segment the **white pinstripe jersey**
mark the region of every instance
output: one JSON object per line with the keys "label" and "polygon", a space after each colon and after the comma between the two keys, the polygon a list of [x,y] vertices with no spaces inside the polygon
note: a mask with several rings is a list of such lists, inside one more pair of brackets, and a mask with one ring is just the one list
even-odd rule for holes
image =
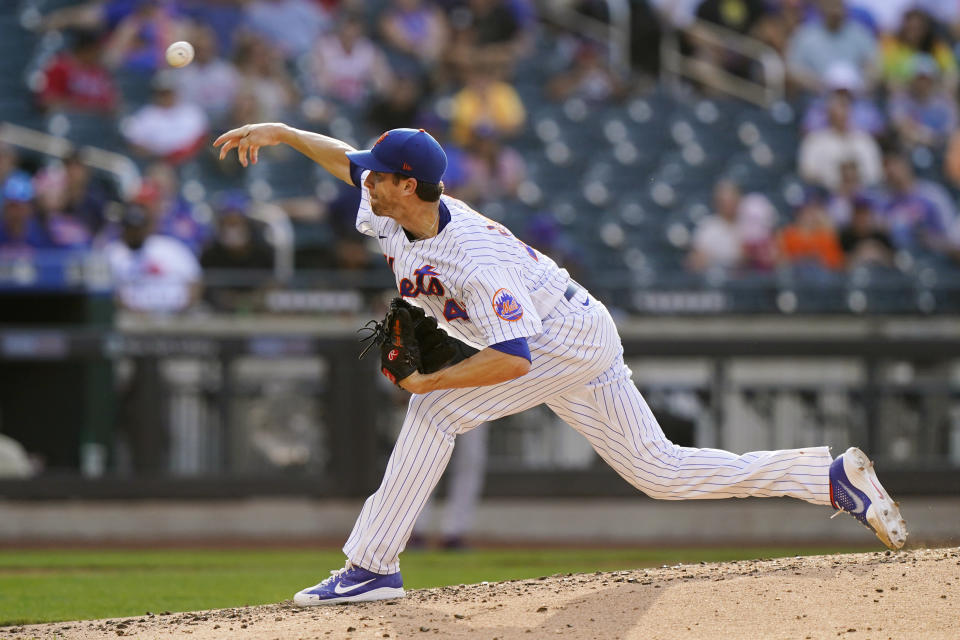
{"label": "white pinstripe jersey", "polygon": [[[356,230],[377,239],[394,273],[398,290],[405,300],[421,307],[454,336],[478,348],[514,339],[535,336],[543,330],[541,318],[556,306],[569,284],[569,274],[547,256],[521,242],[504,226],[483,216],[461,201],[445,195],[440,198],[451,214],[449,223],[433,238],[411,241],[397,221],[372,213],[367,188],[361,186],[362,196],[356,220]],[[368,172],[364,171],[361,177],[361,185]]]}

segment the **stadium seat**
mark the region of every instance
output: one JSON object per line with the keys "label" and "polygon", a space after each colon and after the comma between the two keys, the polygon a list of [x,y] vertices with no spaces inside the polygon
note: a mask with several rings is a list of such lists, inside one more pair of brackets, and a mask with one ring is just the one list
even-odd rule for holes
{"label": "stadium seat", "polygon": [[89,145],[109,150],[125,150],[125,143],[120,135],[116,120],[112,117],[97,114],[60,112],[47,116],[47,129],[56,134],[64,136],[77,146]]}

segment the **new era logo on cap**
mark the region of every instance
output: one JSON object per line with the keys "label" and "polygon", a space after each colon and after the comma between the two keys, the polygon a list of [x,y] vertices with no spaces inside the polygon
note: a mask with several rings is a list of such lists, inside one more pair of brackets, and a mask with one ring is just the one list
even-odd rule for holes
{"label": "new era logo on cap", "polygon": [[438,183],[442,180],[447,164],[446,155],[439,143],[428,133],[422,129],[399,128],[388,131],[380,136],[370,150],[351,152],[346,155],[356,165],[367,170],[389,173],[401,173],[415,178],[419,181],[429,183]]}

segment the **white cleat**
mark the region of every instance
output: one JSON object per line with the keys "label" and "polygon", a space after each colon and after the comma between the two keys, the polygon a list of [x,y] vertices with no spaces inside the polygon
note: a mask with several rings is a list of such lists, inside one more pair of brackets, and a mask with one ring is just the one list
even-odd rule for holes
{"label": "white cleat", "polygon": [[831,502],[838,511],[834,516],[841,512],[847,512],[875,533],[880,540],[890,549],[895,550],[902,548],[908,535],[905,522],[900,513],[899,504],[892,500],[879,481],[875,473],[872,462],[859,448],[851,447],[832,462],[829,473]]}

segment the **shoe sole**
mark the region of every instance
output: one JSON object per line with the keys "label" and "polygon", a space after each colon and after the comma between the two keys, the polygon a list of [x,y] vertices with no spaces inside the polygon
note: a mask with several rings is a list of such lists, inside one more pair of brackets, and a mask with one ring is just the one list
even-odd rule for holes
{"label": "shoe sole", "polygon": [[383,587],[352,595],[345,595],[341,597],[324,599],[319,599],[314,595],[302,595],[299,593],[294,596],[294,603],[299,606],[304,607],[374,601],[401,598],[405,596],[405,590],[401,587],[397,588]]}
{"label": "shoe sole", "polygon": [[908,534],[905,521],[902,517],[897,503],[892,500],[879,481],[875,473],[872,461],[858,448],[852,447],[843,454],[844,471],[852,485],[870,498],[871,504],[864,516],[879,539],[890,549],[897,550],[903,547]]}

